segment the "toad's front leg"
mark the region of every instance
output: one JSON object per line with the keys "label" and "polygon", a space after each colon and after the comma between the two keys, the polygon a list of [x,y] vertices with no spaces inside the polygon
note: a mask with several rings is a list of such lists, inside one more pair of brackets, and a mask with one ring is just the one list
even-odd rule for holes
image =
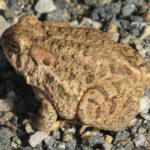
{"label": "toad's front leg", "polygon": [[31,123],[33,126],[34,127],[38,130],[46,132],[54,131],[52,130],[57,129],[61,126],[62,122],[63,121],[57,121],[57,111],[56,113],[55,109],[51,103],[50,100],[49,96],[47,95],[41,90],[35,87],[33,87],[35,93],[37,98],[41,103],[41,105],[39,109],[38,114],[34,115],[34,118],[32,115],[31,119]]}

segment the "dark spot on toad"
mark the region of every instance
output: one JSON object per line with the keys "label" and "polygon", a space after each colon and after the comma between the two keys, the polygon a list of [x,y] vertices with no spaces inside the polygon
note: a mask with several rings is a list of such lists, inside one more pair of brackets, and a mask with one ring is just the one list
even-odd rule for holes
{"label": "dark spot on toad", "polygon": [[93,82],[94,80],[94,74],[90,72],[89,72],[86,78],[86,83],[88,84]]}
{"label": "dark spot on toad", "polygon": [[50,60],[47,58],[46,57],[43,61],[43,64],[48,65],[50,65]]}
{"label": "dark spot on toad", "polygon": [[54,77],[50,74],[46,74],[46,82],[50,84],[53,83],[54,79]]}
{"label": "dark spot on toad", "polygon": [[74,80],[75,78],[75,74],[73,73],[71,73],[68,78],[68,80]]}
{"label": "dark spot on toad", "polygon": [[88,102],[89,102],[93,104],[98,105],[98,104],[94,99],[90,98],[89,97]]}

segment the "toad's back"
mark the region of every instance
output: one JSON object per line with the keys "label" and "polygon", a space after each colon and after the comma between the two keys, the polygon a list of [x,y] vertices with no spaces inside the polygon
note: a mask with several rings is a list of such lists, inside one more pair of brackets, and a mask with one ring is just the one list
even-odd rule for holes
{"label": "toad's back", "polygon": [[[53,78],[55,82],[49,84],[46,79],[41,80],[41,87],[44,86],[43,89],[47,89],[53,94],[55,101],[54,103],[60,114],[62,116],[69,119],[73,119],[77,109],[78,104],[82,97],[89,89],[97,87],[101,87],[101,92],[105,95],[104,99],[110,99],[115,96],[122,95],[129,95],[134,93],[138,90],[145,85],[145,81],[143,79],[145,72],[142,72],[142,69],[147,67],[143,58],[134,50],[123,44],[115,44],[109,37],[106,33],[100,32],[97,30],[86,28],[70,27],[50,26],[52,25],[44,27],[46,34],[42,39],[36,39],[41,46],[46,50],[51,52],[54,58],[51,62],[46,61],[45,65],[48,65],[49,69],[45,76],[48,76],[49,80]],[[143,90],[139,92],[140,97],[143,93]],[[39,80],[40,82],[41,77],[40,75]]]}

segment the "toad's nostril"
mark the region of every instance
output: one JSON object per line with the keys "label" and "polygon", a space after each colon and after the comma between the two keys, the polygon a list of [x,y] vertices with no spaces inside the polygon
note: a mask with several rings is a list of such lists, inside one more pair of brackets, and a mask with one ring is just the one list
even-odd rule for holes
{"label": "toad's nostril", "polygon": [[20,46],[19,45],[15,43],[11,43],[10,46],[10,50],[14,53],[16,54],[20,52]]}

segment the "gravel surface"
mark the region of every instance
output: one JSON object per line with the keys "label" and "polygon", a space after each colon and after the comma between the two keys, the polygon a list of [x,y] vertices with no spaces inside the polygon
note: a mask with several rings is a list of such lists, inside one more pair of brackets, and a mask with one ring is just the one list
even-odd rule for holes
{"label": "gravel surface", "polygon": [[[76,125],[53,131],[50,135],[38,131],[34,131],[28,121],[27,117],[29,112],[35,112],[38,108],[39,105],[31,88],[27,85],[22,77],[16,73],[7,61],[0,48],[0,150],[9,150],[13,149],[20,150],[94,150],[92,149],[101,150],[150,150],[150,89],[147,89],[145,93],[144,101],[147,101],[147,105],[142,107],[143,113],[139,114],[131,127],[118,132],[110,132],[100,130],[88,129],[82,137],[79,133],[80,126]],[[150,0],[0,0],[0,36],[3,31],[17,21],[20,16],[25,13],[30,12],[34,13],[39,19],[44,20],[56,19],[59,20],[66,20],[75,25],[85,26],[97,28],[106,32],[113,33],[113,39],[118,42],[123,42],[138,50],[145,58],[150,63]],[[92,132],[92,136],[87,136]],[[11,111],[15,107],[15,111]]]}

